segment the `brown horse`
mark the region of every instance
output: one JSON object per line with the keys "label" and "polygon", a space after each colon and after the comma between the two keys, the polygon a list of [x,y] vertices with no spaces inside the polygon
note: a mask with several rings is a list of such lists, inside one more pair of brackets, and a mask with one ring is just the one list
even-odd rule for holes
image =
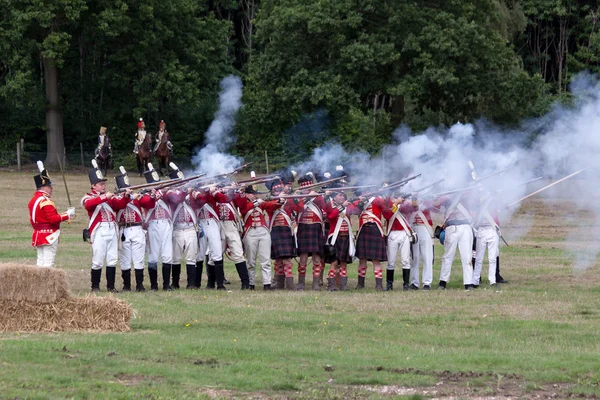
{"label": "brown horse", "polygon": [[105,177],[108,170],[113,168],[113,164],[112,155],[109,137],[105,136],[102,147],[98,149],[98,151],[95,157],[98,164],[99,169]]}
{"label": "brown horse", "polygon": [[158,159],[158,171],[161,176],[164,176],[163,169],[164,168],[168,174],[168,166],[170,162],[170,151],[167,144],[169,140],[168,133],[165,131],[158,146],[155,154]]}
{"label": "brown horse", "polygon": [[140,176],[143,176],[144,172],[148,170],[148,165],[151,161],[151,154],[152,156],[151,146],[152,138],[150,133],[146,133],[145,140],[139,145],[138,152],[136,156],[138,171]]}

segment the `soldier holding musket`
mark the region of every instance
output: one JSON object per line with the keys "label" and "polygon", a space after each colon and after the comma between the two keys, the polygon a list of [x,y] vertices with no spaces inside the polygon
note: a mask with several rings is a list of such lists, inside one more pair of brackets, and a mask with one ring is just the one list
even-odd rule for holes
{"label": "soldier holding musket", "polygon": [[[81,201],[82,206],[87,210],[90,220],[88,227],[84,232],[85,240],[89,237],[93,252],[91,270],[91,288],[93,292],[99,291],[102,268],[106,263],[106,270],[107,290],[111,292],[118,292],[115,288],[116,266],[118,255],[118,240],[115,209],[124,208],[129,200],[126,196],[117,196],[112,192],[106,192],[106,180],[99,169],[94,159],[92,162],[93,168],[87,171],[91,185],[91,191],[84,196]],[[131,190],[126,190],[125,194],[129,195]]]}

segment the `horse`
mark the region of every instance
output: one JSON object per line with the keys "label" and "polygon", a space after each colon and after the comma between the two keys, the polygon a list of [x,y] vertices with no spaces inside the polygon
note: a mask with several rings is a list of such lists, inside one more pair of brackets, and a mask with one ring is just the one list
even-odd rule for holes
{"label": "horse", "polygon": [[170,151],[167,144],[169,140],[167,132],[166,131],[163,135],[155,153],[156,157],[158,157],[158,171],[161,176],[165,176],[162,170],[164,168],[168,173],[168,166],[170,162]]}
{"label": "horse", "polygon": [[136,155],[137,164],[139,175],[143,176],[144,172],[148,170],[148,165],[151,161],[151,154],[152,156],[151,146],[152,138],[150,133],[146,133],[145,139],[143,141],[140,145],[138,149],[138,153]]}
{"label": "horse", "polygon": [[98,164],[99,169],[105,177],[108,170],[113,168],[113,164],[112,155],[110,147],[110,141],[108,136],[105,136],[102,147],[99,148],[97,154],[95,158]]}

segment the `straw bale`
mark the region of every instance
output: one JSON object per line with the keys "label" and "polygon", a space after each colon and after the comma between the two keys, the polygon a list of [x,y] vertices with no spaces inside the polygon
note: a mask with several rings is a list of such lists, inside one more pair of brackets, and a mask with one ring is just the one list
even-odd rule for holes
{"label": "straw bale", "polygon": [[6,300],[0,299],[0,332],[44,332],[81,331],[102,331],[125,332],[130,331],[130,323],[133,313],[132,309],[125,301],[111,296],[107,297],[98,297],[91,295],[84,298],[74,298],[60,299],[53,303],[44,303],[38,302]]}
{"label": "straw bale", "polygon": [[31,266],[12,263],[0,263],[0,300],[28,301],[38,303],[53,303],[60,299],[67,299],[71,297],[66,273],[63,269],[53,268],[42,268]]}

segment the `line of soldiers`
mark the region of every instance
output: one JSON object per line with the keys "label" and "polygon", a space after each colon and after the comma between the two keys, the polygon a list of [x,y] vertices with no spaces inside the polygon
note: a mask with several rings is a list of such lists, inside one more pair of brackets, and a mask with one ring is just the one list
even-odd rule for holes
{"label": "line of soldiers", "polygon": [[[339,165],[330,183],[326,178],[333,175],[316,176],[310,172],[300,176],[295,194],[292,188],[297,176],[293,171],[285,171],[265,183],[269,193],[259,193],[255,185],[240,186],[230,180],[206,185],[179,184],[184,178],[183,173],[171,162],[171,186],[161,185],[158,174],[150,164],[145,176],[149,185],[159,185],[140,192],[131,190],[126,171],[121,166],[121,175],[115,177],[117,188],[115,192],[107,191],[105,178],[95,165],[89,172],[91,190],[80,202],[91,218],[83,236],[92,244],[91,291],[100,291],[102,268],[106,267],[106,290],[116,292],[116,267],[119,260],[124,292],[131,290],[131,266],[135,272],[135,290],[144,291],[145,258],[148,253],[148,274],[151,290],[158,290],[158,271],[161,264],[163,290],[179,289],[184,264],[188,289],[200,289],[205,264],[208,289],[225,290],[224,255],[234,263],[243,289],[255,290],[256,270],[260,264],[263,289],[305,289],[308,260],[312,258],[312,290],[321,290],[327,263],[327,291],[348,290],[347,267],[358,258],[358,289],[365,288],[367,263],[372,261],[376,290],[393,290],[395,262],[399,254],[404,290],[421,288],[419,269],[422,261],[422,289],[430,290],[433,278],[433,238],[440,237],[445,247],[438,288],[444,289],[449,279],[451,266],[458,246],[461,256],[465,289],[469,290],[479,285],[484,251],[488,248],[490,261],[489,280],[491,285],[497,284],[498,220],[489,199],[480,200],[476,193],[463,192],[458,195],[421,200],[416,194],[393,196],[384,189],[373,190],[360,187],[354,190],[356,198],[347,199],[347,175]],[[441,234],[432,225],[431,212],[440,212],[445,209],[445,223]],[[473,231],[477,231],[477,254],[472,266]],[[355,239],[351,221],[352,215],[358,215],[358,229]],[[294,284],[293,258],[297,258],[297,282]],[[34,236],[41,226],[33,216]],[[386,266],[386,284],[383,288],[383,262]],[[44,247],[45,243],[33,241],[34,246]],[[74,211],[60,219],[74,217]],[[474,219],[470,210],[479,210]],[[319,186],[324,190],[318,192],[313,189]],[[316,186],[317,179],[326,182]]]}

